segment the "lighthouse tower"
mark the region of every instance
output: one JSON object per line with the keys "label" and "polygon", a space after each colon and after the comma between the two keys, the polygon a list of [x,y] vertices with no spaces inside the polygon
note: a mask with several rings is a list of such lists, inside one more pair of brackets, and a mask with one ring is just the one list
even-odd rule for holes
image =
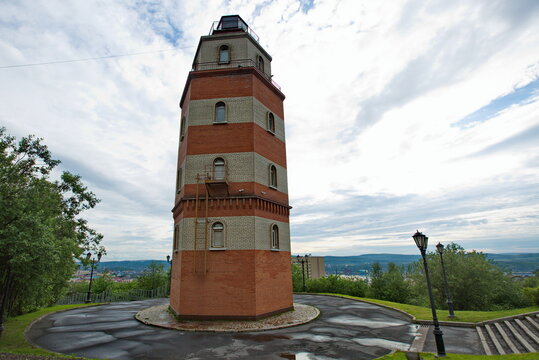
{"label": "lighthouse tower", "polygon": [[224,17],[214,23],[209,35],[201,37],[180,102],[181,111],[175,204],[172,210],[174,221],[174,236],[170,304],[172,310],[181,318],[204,319],[230,318],[243,319],[254,319],[293,309],[287,178],[283,102],[285,98],[278,85],[272,81],[271,57],[258,42],[258,37],[238,15]]}

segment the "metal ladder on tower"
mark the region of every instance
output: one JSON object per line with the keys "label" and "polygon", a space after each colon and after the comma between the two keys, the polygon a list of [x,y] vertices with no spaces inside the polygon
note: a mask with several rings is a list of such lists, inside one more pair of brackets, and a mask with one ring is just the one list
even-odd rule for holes
{"label": "metal ladder on tower", "polygon": [[[194,266],[193,270],[195,274],[205,275],[207,271],[208,228],[208,202],[209,194],[205,183],[206,183],[207,174],[197,174],[196,179],[195,216],[194,245],[193,266]],[[204,189],[204,205],[202,206],[201,202],[200,185],[202,185]]]}

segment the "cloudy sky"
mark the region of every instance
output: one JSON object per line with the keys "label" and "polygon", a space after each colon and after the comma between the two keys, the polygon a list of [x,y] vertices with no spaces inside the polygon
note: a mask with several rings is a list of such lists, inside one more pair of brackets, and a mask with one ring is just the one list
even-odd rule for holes
{"label": "cloudy sky", "polygon": [[410,236],[418,229],[429,235],[431,243],[455,241],[466,248],[492,252],[539,252],[539,20],[539,0],[479,1],[264,0],[154,1],[0,1],[0,125],[18,137],[33,133],[42,138],[62,163],[61,169],[78,173],[103,202],[85,215],[94,227],[105,235],[104,245],[108,248],[107,260],[164,258],[171,249],[175,169],[178,142],[180,97],[200,35],[207,35],[213,21],[225,14],[240,14],[259,36],[261,45],[273,56],[272,71],[286,96],[285,107],[293,252],[321,255],[356,255],[368,253],[418,253]]}

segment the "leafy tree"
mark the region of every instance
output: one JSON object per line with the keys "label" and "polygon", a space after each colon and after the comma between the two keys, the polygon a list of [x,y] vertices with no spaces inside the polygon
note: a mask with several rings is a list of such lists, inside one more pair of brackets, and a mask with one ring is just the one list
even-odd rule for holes
{"label": "leafy tree", "polygon": [[302,292],[303,290],[303,285],[302,280],[303,282],[301,265],[294,263],[292,263],[292,275],[293,291],[296,292]]}
{"label": "leafy tree", "polygon": [[410,300],[410,285],[406,280],[402,269],[397,266],[396,264],[392,262],[388,264],[388,272],[383,272],[379,263],[372,264],[371,281],[370,287],[368,293],[370,297],[378,299],[404,303]]}
{"label": "leafy tree", "polygon": [[136,281],[139,289],[150,290],[154,290],[162,287],[167,285],[168,277],[168,272],[164,268],[163,264],[152,262],[143,270],[142,274],[138,277]]}
{"label": "leafy tree", "polygon": [[95,293],[101,293],[107,291],[111,291],[115,288],[115,284],[111,272],[106,270],[102,272],[101,276],[100,276],[93,280],[92,288],[92,292]]}
{"label": "leafy tree", "polygon": [[[474,251],[467,252],[459,245],[452,243],[445,247],[443,254],[449,290],[456,310],[492,310],[517,307],[526,305],[526,300],[517,283],[513,282],[505,273],[487,259],[483,253]],[[440,256],[436,252],[427,253],[427,258],[436,306],[440,308],[447,308],[440,260]],[[422,260],[413,264],[410,276],[413,292],[416,296],[414,302],[421,305],[427,305],[428,301],[425,277]]]}
{"label": "leafy tree", "polygon": [[54,159],[46,146],[41,143],[42,139],[37,139],[31,135],[16,142],[15,138],[6,134],[5,128],[0,128],[0,325],[4,311],[9,315],[18,314],[46,305],[54,303],[63,292],[71,275],[75,269],[75,262],[77,258],[84,261],[82,254],[85,250],[105,251],[98,246],[103,236],[88,226],[87,221],[80,217],[80,212],[94,207],[100,201],[82,183],[79,176],[64,172],[58,182],[49,179],[51,172],[60,162]]}

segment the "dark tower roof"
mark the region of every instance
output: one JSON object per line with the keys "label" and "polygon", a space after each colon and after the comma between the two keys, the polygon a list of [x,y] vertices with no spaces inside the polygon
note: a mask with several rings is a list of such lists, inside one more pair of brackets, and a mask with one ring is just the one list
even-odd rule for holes
{"label": "dark tower roof", "polygon": [[247,24],[239,15],[226,15],[221,17],[219,21],[214,22],[211,30],[209,35],[226,32],[236,32],[241,31],[250,34],[256,41],[260,40],[258,36]]}

